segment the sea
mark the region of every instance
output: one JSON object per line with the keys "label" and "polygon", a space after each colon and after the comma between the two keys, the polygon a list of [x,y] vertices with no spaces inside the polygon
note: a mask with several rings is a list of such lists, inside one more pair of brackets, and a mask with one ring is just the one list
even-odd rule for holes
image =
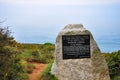
{"label": "sea", "polygon": [[108,35],[102,36],[104,35],[100,36],[94,36],[94,38],[96,41],[102,53],[103,52],[110,52],[108,53],[114,52],[120,50],[120,35],[118,34],[114,35]]}

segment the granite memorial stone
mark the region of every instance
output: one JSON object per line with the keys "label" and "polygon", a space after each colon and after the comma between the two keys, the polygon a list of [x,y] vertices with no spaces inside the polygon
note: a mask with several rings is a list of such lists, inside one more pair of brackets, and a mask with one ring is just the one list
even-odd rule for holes
{"label": "granite memorial stone", "polygon": [[106,62],[103,56],[102,55],[100,50],[92,36],[91,32],[85,29],[82,24],[69,24],[59,33],[56,39],[55,50],[55,57],[54,62],[51,69],[51,73],[55,75],[58,79],[59,80],[110,80],[108,69]]}

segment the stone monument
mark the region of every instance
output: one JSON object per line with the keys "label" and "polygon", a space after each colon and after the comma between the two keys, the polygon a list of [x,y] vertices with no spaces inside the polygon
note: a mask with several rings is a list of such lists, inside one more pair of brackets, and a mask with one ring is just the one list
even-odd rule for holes
{"label": "stone monument", "polygon": [[89,31],[84,28],[82,24],[69,24],[59,33],[56,40],[55,49],[55,59],[51,69],[51,73],[55,75],[58,79],[59,80],[110,80],[108,69],[106,62],[104,58],[101,53],[101,52],[94,39],[90,31]]}

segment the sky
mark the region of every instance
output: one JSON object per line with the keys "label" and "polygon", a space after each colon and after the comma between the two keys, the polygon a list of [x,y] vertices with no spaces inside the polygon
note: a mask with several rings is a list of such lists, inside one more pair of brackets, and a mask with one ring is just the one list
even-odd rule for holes
{"label": "sky", "polygon": [[[120,48],[120,36],[119,38],[120,32],[120,0],[0,0],[0,21],[5,21],[2,25],[6,26],[10,26],[10,30],[11,29],[13,33],[14,31],[13,35],[15,38],[15,40],[21,43],[43,43],[48,42],[55,43],[55,40],[58,34],[66,25],[71,24],[83,24],[83,26],[87,29],[91,31],[95,39],[99,45],[103,52],[104,51],[109,51],[112,49],[114,51]],[[112,48],[113,45],[111,45],[109,44],[114,44],[115,49],[113,49]],[[109,45],[109,49],[108,47]]]}

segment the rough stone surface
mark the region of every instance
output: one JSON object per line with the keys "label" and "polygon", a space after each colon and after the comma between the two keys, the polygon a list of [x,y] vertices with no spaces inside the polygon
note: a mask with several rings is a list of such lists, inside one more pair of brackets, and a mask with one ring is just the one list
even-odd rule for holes
{"label": "rough stone surface", "polygon": [[[53,65],[51,69],[51,73],[55,75],[59,80],[110,80],[108,69],[106,62],[101,53],[101,52],[92,36],[91,32],[85,29],[82,24],[70,24],[66,26],[58,35],[56,40],[55,49],[55,59]],[[90,35],[90,46],[91,54],[91,58],[75,59],[69,59],[63,60],[62,55],[62,35]]]}

